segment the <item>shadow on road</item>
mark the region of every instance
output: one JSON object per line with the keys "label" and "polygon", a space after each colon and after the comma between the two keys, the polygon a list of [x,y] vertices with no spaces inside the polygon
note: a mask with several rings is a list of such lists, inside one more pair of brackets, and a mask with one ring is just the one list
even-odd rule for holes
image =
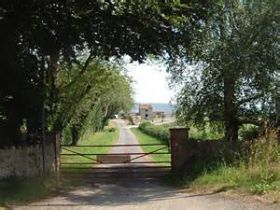
{"label": "shadow on road", "polygon": [[155,173],[162,173],[158,171],[154,171],[154,174],[150,173],[149,175],[139,172],[135,173],[134,171],[127,171],[123,173],[111,173],[103,174],[103,176],[99,176],[93,173],[91,174],[87,174],[79,184],[74,187],[72,185],[71,190],[62,190],[59,194],[56,200],[49,202],[48,201],[36,204],[32,204],[31,206],[54,206],[58,207],[69,206],[92,206],[90,205],[99,206],[115,206],[140,203],[149,201],[170,200],[174,200],[184,198],[186,199],[201,196],[211,195],[214,193],[206,194],[186,194],[184,190],[167,184],[166,180],[170,178],[168,174],[162,175],[158,175]]}

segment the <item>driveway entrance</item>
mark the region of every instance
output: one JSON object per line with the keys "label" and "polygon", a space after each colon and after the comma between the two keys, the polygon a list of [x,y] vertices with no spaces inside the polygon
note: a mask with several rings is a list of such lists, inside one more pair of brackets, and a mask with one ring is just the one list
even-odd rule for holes
{"label": "driveway entrance", "polygon": [[[151,177],[158,176],[162,176],[171,172],[171,165],[170,161],[164,161],[152,159],[158,155],[163,155],[170,156],[170,150],[169,145],[163,144],[139,144],[137,139],[127,126],[125,126],[124,122],[120,120],[115,120],[120,130],[120,135],[118,141],[113,145],[88,145],[66,146],[62,146],[62,151],[61,156],[78,156],[83,158],[87,161],[82,163],[72,162],[65,162],[61,161],[61,170],[62,174],[90,173],[94,177],[106,177],[123,174],[129,174],[132,176],[147,176]],[[100,148],[101,152],[103,147],[111,147],[109,153],[90,153],[80,152],[79,149],[83,148]]]}

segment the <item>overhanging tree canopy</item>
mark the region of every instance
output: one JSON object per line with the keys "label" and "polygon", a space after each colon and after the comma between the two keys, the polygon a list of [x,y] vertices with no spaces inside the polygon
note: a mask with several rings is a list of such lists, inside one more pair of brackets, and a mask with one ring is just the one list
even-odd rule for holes
{"label": "overhanging tree canopy", "polygon": [[[97,56],[108,58],[112,56],[119,57],[127,53],[134,60],[143,60],[146,54],[162,54],[176,46],[174,40],[180,41],[181,33],[177,30],[177,26],[186,22],[194,23],[205,16],[208,1],[202,0],[195,3],[182,1],[138,0],[115,1],[107,0],[90,0],[86,1],[74,0],[61,1],[57,0],[20,0],[2,0],[0,4],[0,61],[1,65],[0,80],[1,87],[0,92],[0,132],[3,140],[9,143],[16,142],[20,139],[20,128],[23,119],[26,119],[30,132],[37,135],[40,131],[41,116],[43,104],[48,106],[48,115],[53,114],[56,108],[58,94],[55,82],[57,78],[60,63],[67,62],[71,64],[76,63],[80,65],[80,74],[84,72],[91,59]],[[87,58],[83,64],[77,57],[86,48],[89,52]]]}

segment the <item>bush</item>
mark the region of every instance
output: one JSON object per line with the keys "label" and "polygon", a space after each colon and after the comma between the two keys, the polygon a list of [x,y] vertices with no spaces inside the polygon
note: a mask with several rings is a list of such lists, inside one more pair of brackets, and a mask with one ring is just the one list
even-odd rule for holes
{"label": "bush", "polygon": [[115,132],[117,130],[113,127],[108,127],[108,131],[111,132]]}
{"label": "bush", "polygon": [[131,115],[129,115],[125,118],[128,120],[130,126],[131,125],[135,125],[133,118]]}
{"label": "bush", "polygon": [[218,130],[210,127],[206,127],[202,129],[201,129],[191,126],[189,132],[189,137],[194,139],[201,140],[217,140],[222,139],[224,135],[223,131]]}
{"label": "bush", "polygon": [[259,128],[257,126],[247,125],[249,126],[244,126],[240,129],[239,134],[242,140],[250,140],[257,139],[259,135]]}
{"label": "bush", "polygon": [[139,129],[144,133],[151,136],[159,139],[164,143],[168,144],[169,140],[169,128],[165,126],[158,126],[151,124],[153,123],[148,122],[144,122],[139,125]]}

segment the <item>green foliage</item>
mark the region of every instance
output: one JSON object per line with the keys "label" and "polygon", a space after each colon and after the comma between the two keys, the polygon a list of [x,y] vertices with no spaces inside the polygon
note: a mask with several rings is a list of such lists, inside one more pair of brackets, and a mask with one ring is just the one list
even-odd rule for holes
{"label": "green foliage", "polygon": [[217,192],[232,189],[241,190],[246,192],[255,194],[278,193],[277,199],[280,199],[279,188],[280,190],[280,163],[280,148],[272,142],[263,142],[259,141],[254,143],[250,146],[249,151],[245,156],[234,163],[225,163],[223,160],[217,161],[198,160],[194,167],[194,170],[188,171],[184,177],[185,183],[194,188],[212,189]]}
{"label": "green foliage", "polygon": [[57,84],[58,86],[58,96],[57,107],[55,115],[51,115],[49,120],[50,130],[58,131],[62,131],[63,136],[63,140],[65,143],[75,145],[85,131],[90,130],[94,132],[101,130],[108,122],[111,117],[121,111],[128,111],[132,105],[132,90],[129,78],[125,74],[121,72],[120,67],[111,62],[107,62],[96,59],[95,61],[91,62],[83,74],[80,74],[77,69],[62,71],[58,78]]}
{"label": "green foliage", "polygon": [[201,128],[197,128],[193,126],[190,127],[189,133],[189,137],[192,138],[202,140],[211,140],[222,139],[223,137],[223,132],[219,130],[206,125],[205,127]]}
{"label": "green foliage", "polygon": [[160,126],[153,125],[152,123],[148,122],[144,122],[139,125],[139,130],[140,130],[144,133],[151,136],[156,138],[160,140],[164,143],[169,144],[169,131],[168,127]]}
{"label": "green foliage", "polygon": [[260,128],[258,126],[252,125],[244,125],[240,128],[239,133],[239,135],[242,140],[253,140],[258,138],[260,134]]}
{"label": "green foliage", "polygon": [[[232,1],[218,1],[213,3],[210,14],[207,20],[199,22],[199,27],[193,34],[194,38],[192,42],[185,45],[181,45],[181,50],[173,53],[169,58],[170,71],[175,85],[179,84],[183,86],[182,90],[178,97],[178,116],[186,123],[190,122],[199,127],[205,125],[206,122],[222,122],[225,129],[225,138],[228,140],[237,140],[239,126],[245,123],[250,123],[259,125],[268,119],[276,124],[279,106],[279,94],[280,90],[279,71],[279,45],[279,1],[254,1],[248,0],[244,1],[234,0]],[[182,31],[188,26],[184,25]]]}
{"label": "green foliage", "polygon": [[[140,144],[160,144],[164,142],[160,139],[155,137],[153,137],[147,134],[138,128],[131,128],[132,131],[136,136]],[[151,154],[151,157],[156,161],[171,161],[171,157],[170,154]],[[142,148],[144,152],[148,153],[158,149],[162,147],[163,146],[151,146],[147,147],[143,146]],[[170,163],[158,163],[159,165],[170,166]],[[160,150],[160,152],[168,152],[168,148],[163,148],[165,149]]]}
{"label": "green foliage", "polygon": [[110,132],[115,132],[117,130],[113,127],[109,127],[108,130]]}
{"label": "green foliage", "polygon": [[[169,140],[170,133],[169,129],[173,127],[176,127],[177,125],[176,123],[159,125],[153,125],[152,123],[148,122],[144,122],[139,125],[139,130],[140,130],[144,133],[156,138],[160,139],[164,142],[168,142]],[[199,129],[195,127],[191,126],[189,132],[189,137],[192,138],[202,140],[208,140],[221,139],[223,136],[222,131],[219,130],[208,126]]]}
{"label": "green foliage", "polygon": [[[27,123],[27,139],[31,144],[39,139],[42,132],[42,122],[46,121],[42,114],[44,109],[47,118],[61,119],[61,122],[45,126],[49,128],[54,126],[60,132],[69,121],[76,109],[71,108],[65,118],[59,116],[57,109],[61,108],[61,89],[56,86],[63,74],[70,83],[74,83],[77,89],[73,90],[68,94],[76,97],[69,97],[76,104],[88,90],[88,83],[91,79],[85,79],[84,73],[93,59],[100,56],[104,60],[108,60],[113,57],[118,58],[124,55],[129,55],[132,60],[143,61],[147,54],[161,55],[166,53],[169,49],[178,47],[175,41],[171,47],[171,40],[177,40],[180,34],[176,28],[188,20],[198,20],[204,17],[208,3],[200,0],[197,4],[174,1],[164,2],[157,0],[111,1],[97,1],[93,0],[85,1],[76,0],[70,1],[53,0],[49,1],[40,1],[26,0],[16,1],[2,0],[0,4],[0,61],[1,65],[0,78],[0,125],[1,145],[8,145],[26,143],[21,141],[20,127],[25,119]],[[107,103],[108,98],[104,97],[100,103]],[[74,131],[81,123],[76,124],[72,123]],[[75,67],[75,71],[70,71],[71,67]],[[74,76],[80,82],[75,82]],[[67,69],[61,66],[67,65]],[[64,94],[68,91],[66,87]]]}
{"label": "green foliage", "polygon": [[[87,130],[80,138],[77,144],[80,145],[110,145],[114,144],[117,140],[119,136],[119,131],[114,124],[110,123],[108,127],[105,127],[105,129],[101,131],[94,133],[90,130]],[[92,164],[96,158],[96,156],[91,155],[86,157],[80,156],[63,156],[61,157],[62,169],[67,169],[67,167],[92,167]],[[62,154],[73,153],[69,151],[67,149],[80,153],[105,153],[109,152],[110,148],[111,147],[81,147],[69,146],[71,147],[66,147],[64,150],[62,147]],[[78,164],[64,164],[67,163],[76,163]],[[111,131],[114,130],[114,132]],[[86,172],[86,170],[83,171]],[[89,163],[87,164],[84,163]]]}

